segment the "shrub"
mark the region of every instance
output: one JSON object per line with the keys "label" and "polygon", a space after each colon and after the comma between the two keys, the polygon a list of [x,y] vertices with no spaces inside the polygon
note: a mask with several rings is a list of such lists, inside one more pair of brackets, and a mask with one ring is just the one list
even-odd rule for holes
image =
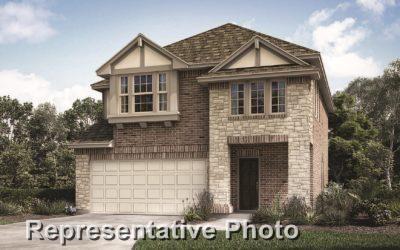
{"label": "shrub", "polygon": [[66,201],[44,201],[36,199],[32,207],[32,213],[42,215],[53,215],[66,213],[65,212]]}
{"label": "shrub", "polygon": [[343,225],[348,224],[354,212],[355,199],[340,185],[335,183],[330,183],[326,189],[317,197],[316,206],[316,211],[318,218],[318,223],[328,225]]}
{"label": "shrub", "polygon": [[204,221],[208,220],[211,214],[213,209],[214,203],[213,195],[209,192],[207,190],[203,190],[202,192],[197,194],[196,196],[196,200],[193,200],[193,204],[185,208],[183,216],[186,221]]}
{"label": "shrub", "polygon": [[284,210],[282,207],[278,196],[272,203],[270,206],[267,206],[261,207],[256,211],[252,214],[252,216],[251,221],[255,223],[275,223],[275,222],[284,218]]}
{"label": "shrub", "polygon": [[391,212],[388,205],[375,199],[376,200],[368,200],[364,201],[361,203],[361,207],[362,211],[366,213],[368,216],[370,223],[374,226],[382,226],[387,224],[391,222],[392,219]]}
{"label": "shrub", "polygon": [[391,212],[393,217],[400,217],[400,201],[398,200],[393,200],[389,202],[388,207]]}
{"label": "shrub", "polygon": [[19,206],[13,203],[9,203],[1,201],[0,202],[0,215],[14,215],[19,214],[23,211],[22,210],[21,206]]}
{"label": "shrub", "polygon": [[2,200],[7,202],[11,202],[25,206],[32,202],[32,200],[36,198],[48,201],[65,200],[70,202],[74,202],[75,198],[75,191],[73,188],[65,189],[55,189],[51,188],[43,189],[20,189],[4,188],[0,188],[0,196]]}
{"label": "shrub", "polygon": [[307,213],[309,210],[308,206],[307,206],[304,198],[302,197],[297,196],[293,196],[286,201],[283,208],[284,210],[284,217],[290,221],[290,223],[297,224],[306,224],[307,222],[307,218],[308,214]]}

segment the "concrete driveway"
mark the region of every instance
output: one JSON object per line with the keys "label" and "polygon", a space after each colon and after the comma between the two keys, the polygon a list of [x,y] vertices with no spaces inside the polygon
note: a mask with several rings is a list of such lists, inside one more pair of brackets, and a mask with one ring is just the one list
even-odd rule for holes
{"label": "concrete driveway", "polygon": [[[98,249],[131,249],[134,243],[133,240],[122,241],[117,238],[111,241],[107,241],[102,238],[96,241],[87,239],[83,233],[83,240],[77,240],[67,241],[65,246],[61,246],[59,240],[51,241],[47,239],[43,240],[39,240],[39,236],[34,234],[32,241],[26,239],[26,223],[24,222],[6,225],[0,225],[0,249]],[[178,216],[162,216],[130,215],[116,215],[94,214],[85,214],[74,216],[64,217],[41,220],[44,227],[49,224],[58,225],[69,225],[73,226],[80,225],[92,225],[101,226],[105,224],[109,224],[113,226],[121,225],[125,225],[129,227],[132,225],[138,226],[143,225],[147,225],[149,221],[153,221],[156,226],[170,226],[173,222],[182,219]]]}

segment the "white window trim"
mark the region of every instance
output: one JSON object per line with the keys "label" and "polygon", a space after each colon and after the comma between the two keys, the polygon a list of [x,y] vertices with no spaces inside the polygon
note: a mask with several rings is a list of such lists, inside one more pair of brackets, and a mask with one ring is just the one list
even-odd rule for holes
{"label": "white window trim", "polygon": [[[270,87],[270,94],[269,98],[270,108],[269,113],[272,114],[285,114],[287,111],[287,81],[284,79],[273,79],[269,81]],[[285,109],[285,111],[283,112],[279,112],[279,96],[278,99],[278,112],[272,112],[272,105],[273,107],[272,100],[272,83],[274,82],[278,82],[283,81],[285,85],[285,95],[284,100],[285,98],[285,105],[284,103]]]}
{"label": "white window trim", "polygon": [[[170,98],[168,93],[169,93],[168,89],[170,84],[169,83],[169,74],[166,72],[159,72],[155,75],[157,75],[157,84],[156,89],[157,89],[156,93],[156,97],[157,109],[158,112],[168,112],[169,110],[169,100]],[[166,110],[160,110],[160,95],[162,94],[166,94],[167,98],[166,104],[167,104]],[[165,84],[166,86],[164,91],[161,91],[159,87],[160,87],[159,77],[161,74],[165,74]]]}
{"label": "white window trim", "polygon": [[[118,110],[119,114],[124,115],[128,114],[131,112],[129,103],[130,103],[129,99],[130,99],[129,95],[130,91],[129,80],[129,76],[125,75],[123,75],[118,78]],[[128,96],[128,111],[126,112],[122,112],[121,107],[122,109],[122,103],[121,98],[125,96]],[[122,93],[122,86],[121,88],[122,82],[122,78],[123,78],[126,77],[127,79],[127,89],[128,87],[127,93]]]}

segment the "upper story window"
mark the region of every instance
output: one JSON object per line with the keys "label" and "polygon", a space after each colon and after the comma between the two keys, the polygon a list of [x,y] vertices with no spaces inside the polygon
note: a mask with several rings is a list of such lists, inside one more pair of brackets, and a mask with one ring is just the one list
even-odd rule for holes
{"label": "upper story window", "polygon": [[128,77],[126,76],[124,76],[120,78],[120,95],[121,113],[128,113],[129,109],[129,103],[128,84]]}
{"label": "upper story window", "polygon": [[319,85],[318,87],[317,82],[315,82],[315,86],[314,101],[314,112],[315,116],[319,121],[320,119],[320,96]]}
{"label": "upper story window", "polygon": [[231,114],[234,115],[239,115],[244,114],[244,91],[245,93],[244,84],[242,83],[235,83],[231,85]]}
{"label": "upper story window", "polygon": [[254,114],[264,113],[264,89],[265,83],[263,82],[259,82],[261,83],[251,83],[250,87],[251,95],[251,113]]}
{"label": "upper story window", "polygon": [[153,111],[153,82],[152,75],[138,75],[134,76],[134,108],[135,112],[148,112]]}
{"label": "upper story window", "polygon": [[272,92],[271,95],[271,109],[272,113],[280,113],[285,112],[285,96],[286,90],[285,92],[286,86],[286,85],[284,81],[273,81],[271,85]]}
{"label": "upper story window", "polygon": [[160,73],[159,75],[158,94],[159,107],[159,111],[167,111],[168,96],[167,93],[167,78],[166,73]]}

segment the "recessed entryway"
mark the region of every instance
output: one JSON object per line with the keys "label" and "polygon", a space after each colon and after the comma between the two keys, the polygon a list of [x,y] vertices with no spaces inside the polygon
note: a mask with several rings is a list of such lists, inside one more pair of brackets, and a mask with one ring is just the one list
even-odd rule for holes
{"label": "recessed entryway", "polygon": [[259,197],[258,193],[259,169],[259,162],[258,158],[240,158],[239,161],[239,210],[253,210],[258,209]]}

